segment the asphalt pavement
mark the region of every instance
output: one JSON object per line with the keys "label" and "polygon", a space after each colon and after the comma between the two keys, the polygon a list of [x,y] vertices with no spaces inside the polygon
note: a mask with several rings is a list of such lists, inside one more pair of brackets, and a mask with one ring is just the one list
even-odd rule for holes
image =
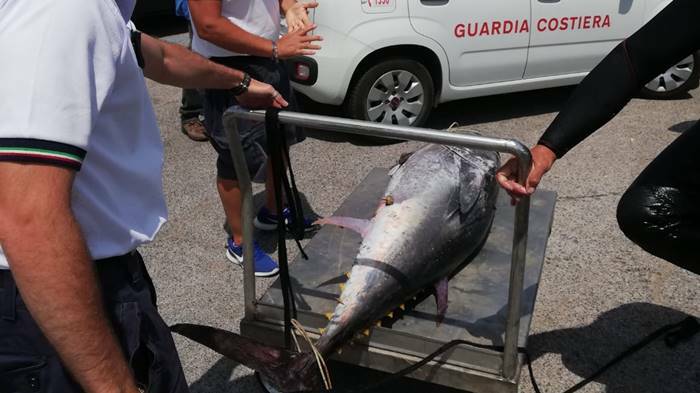
{"label": "asphalt pavement", "polygon": [[[658,327],[681,320],[688,315],[700,316],[700,278],[646,253],[625,238],[616,225],[615,214],[617,202],[632,180],[659,152],[700,117],[700,91],[692,91],[685,98],[669,101],[633,100],[615,119],[560,160],[542,183],[541,188],[558,192],[558,200],[530,337],[534,371],[543,393],[561,392],[586,377],[616,355]],[[168,323],[202,323],[236,331],[243,314],[242,270],[224,257],[225,233],[222,228],[224,216],[215,187],[215,153],[209,144],[189,141],[179,130],[180,89],[148,83],[160,125],[165,151],[163,183],[169,207],[170,219],[154,243],[141,248],[158,291],[160,311]],[[375,146],[350,140],[311,137],[292,148],[292,159],[299,188],[315,213],[329,216],[372,168],[391,166],[402,153],[413,151],[421,144],[409,143]],[[532,145],[568,97],[571,87],[463,100],[443,105],[433,113],[428,126],[441,129],[456,121],[463,129],[473,129],[490,136],[515,138]],[[657,341],[598,378],[580,392],[697,392],[700,380],[700,334],[691,341],[672,350]],[[192,393],[262,392],[251,371],[181,337],[175,338]],[[311,104],[305,107],[314,113],[342,114],[337,108]],[[520,392],[534,392],[524,369]],[[258,280],[258,293],[262,293],[272,280]],[[276,251],[270,238],[260,234],[271,253]],[[257,201],[262,197],[260,186],[256,186]],[[294,255],[293,242],[287,245]]]}

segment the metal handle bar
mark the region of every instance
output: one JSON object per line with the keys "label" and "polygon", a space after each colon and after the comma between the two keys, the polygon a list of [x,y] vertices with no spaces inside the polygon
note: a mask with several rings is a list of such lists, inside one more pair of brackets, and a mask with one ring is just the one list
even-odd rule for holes
{"label": "metal handle bar", "polygon": [[[326,116],[283,111],[279,115],[279,123],[313,128],[331,132],[371,136],[457,146],[514,154],[518,161],[520,184],[525,185],[532,159],[528,148],[517,140],[451,133],[429,129],[385,124]],[[265,111],[251,111],[238,107],[231,107],[223,114],[223,121],[228,138],[233,161],[243,198],[242,209],[244,264],[244,297],[246,318],[254,318],[256,309],[255,281],[253,259],[253,218],[254,214],[252,186],[237,127],[236,119],[265,122]],[[502,376],[509,380],[514,380],[517,374],[518,341],[520,320],[521,299],[523,287],[529,218],[530,198],[525,196],[516,206],[508,301],[508,306],[505,335]]]}

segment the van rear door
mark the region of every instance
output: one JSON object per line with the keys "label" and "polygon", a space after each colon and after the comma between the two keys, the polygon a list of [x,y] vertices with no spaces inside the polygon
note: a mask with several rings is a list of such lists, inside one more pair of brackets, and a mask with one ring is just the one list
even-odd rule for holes
{"label": "van rear door", "polygon": [[434,40],[444,48],[449,60],[450,84],[454,86],[465,86],[522,79],[525,68],[530,34],[530,0],[408,0],[411,23],[415,31]]}
{"label": "van rear door", "polygon": [[571,74],[590,71],[615,45],[638,29],[643,22],[647,0],[591,0],[581,1],[559,0],[532,0],[532,38],[525,78]]}

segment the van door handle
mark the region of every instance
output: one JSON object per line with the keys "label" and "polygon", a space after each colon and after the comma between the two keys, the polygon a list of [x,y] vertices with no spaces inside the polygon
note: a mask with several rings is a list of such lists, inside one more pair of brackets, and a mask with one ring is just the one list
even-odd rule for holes
{"label": "van door handle", "polygon": [[539,2],[544,3],[557,3],[561,1],[559,0],[538,0]]}
{"label": "van door handle", "polygon": [[448,4],[450,0],[420,0],[420,1],[423,5],[430,6],[442,6]]}

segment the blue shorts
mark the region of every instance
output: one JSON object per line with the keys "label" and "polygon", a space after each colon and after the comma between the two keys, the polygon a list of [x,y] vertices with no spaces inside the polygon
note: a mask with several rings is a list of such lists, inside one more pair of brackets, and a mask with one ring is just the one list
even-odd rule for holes
{"label": "blue shorts", "polygon": [[[218,154],[217,163],[217,177],[232,180],[237,180],[228,144],[228,139],[223,126],[222,117],[227,108],[237,105],[235,98],[229,90],[207,89],[204,92],[204,105],[205,127],[210,137],[210,142]],[[223,65],[249,73],[253,79],[270,84],[290,103],[289,110],[295,110],[296,105],[286,69],[283,65],[270,59],[251,56],[237,56],[235,57],[213,57],[211,60]],[[238,128],[245,157],[251,178],[255,181],[263,181],[267,159],[267,149],[265,127],[264,123],[238,120]],[[297,127],[285,126],[284,128],[289,146],[302,141],[304,137],[302,132]]]}

